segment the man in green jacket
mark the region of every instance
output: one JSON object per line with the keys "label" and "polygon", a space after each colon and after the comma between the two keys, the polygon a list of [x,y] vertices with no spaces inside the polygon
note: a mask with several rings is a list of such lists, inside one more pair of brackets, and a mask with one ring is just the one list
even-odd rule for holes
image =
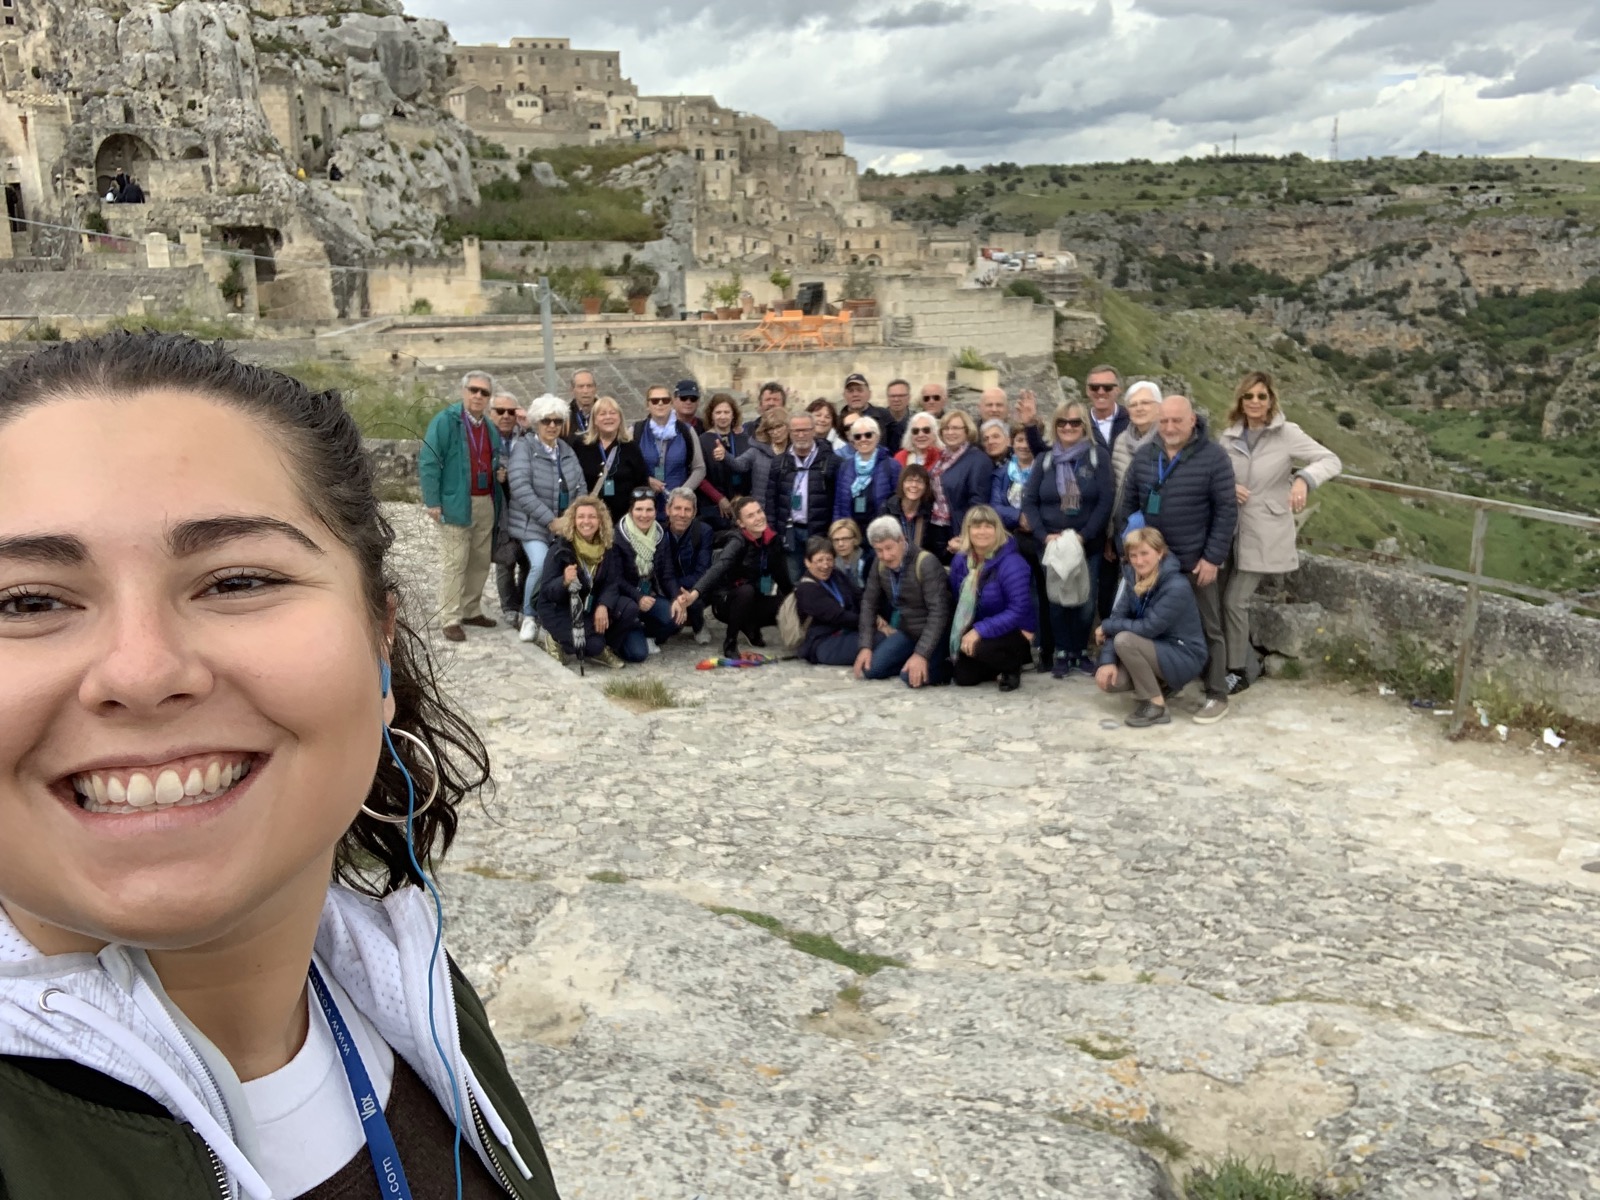
{"label": "man in green jacket", "polygon": [[493,378],[483,371],[469,372],[462,380],[462,401],[445,409],[430,422],[419,457],[420,484],[424,507],[441,528],[442,564],[438,617],[445,639],[458,642],[465,640],[464,625],[494,628],[498,622],[481,612],[481,597],[489,573],[499,502],[494,476],[504,449],[500,433],[484,416],[495,388]]}

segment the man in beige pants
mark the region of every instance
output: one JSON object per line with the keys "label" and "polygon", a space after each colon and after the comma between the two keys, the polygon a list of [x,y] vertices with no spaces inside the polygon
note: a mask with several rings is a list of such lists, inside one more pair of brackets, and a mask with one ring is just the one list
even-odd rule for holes
{"label": "man in beige pants", "polygon": [[495,381],[485,372],[471,372],[462,379],[462,402],[449,406],[430,422],[419,457],[419,473],[424,506],[441,530],[441,569],[439,619],[446,640],[465,641],[464,625],[492,628],[498,623],[481,612],[481,596],[488,577],[499,502],[495,476],[504,450],[499,431],[485,417]]}

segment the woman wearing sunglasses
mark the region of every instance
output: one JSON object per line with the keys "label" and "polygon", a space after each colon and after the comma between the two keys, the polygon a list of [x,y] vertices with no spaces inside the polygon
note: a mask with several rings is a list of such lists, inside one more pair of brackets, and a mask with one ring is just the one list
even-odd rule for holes
{"label": "woman wearing sunglasses", "polygon": [[1089,430],[1089,415],[1082,404],[1071,402],[1057,409],[1053,422],[1053,440],[1048,450],[1035,462],[1023,494],[1022,515],[1046,548],[1060,537],[1077,537],[1081,543],[1090,580],[1086,601],[1070,608],[1050,601],[1047,605],[1053,644],[1052,677],[1064,678],[1075,668],[1090,676],[1096,669],[1087,652],[1088,640],[1093,627],[1101,558],[1114,496],[1110,456]]}
{"label": "woman wearing sunglasses", "polygon": [[890,453],[880,445],[881,431],[877,420],[871,417],[858,417],[851,425],[849,436],[853,452],[842,461],[836,480],[834,495],[834,519],[853,519],[860,529],[885,511],[886,503],[895,495],[901,468]]}
{"label": "woman wearing sunglasses", "polygon": [[1338,475],[1343,467],[1339,457],[1284,417],[1270,374],[1253,371],[1240,382],[1227,428],[1220,440],[1233,466],[1239,511],[1232,563],[1223,599],[1227,646],[1227,682],[1229,694],[1248,688],[1249,628],[1248,607],[1263,575],[1292,572],[1298,568],[1296,516],[1304,511],[1310,491]]}

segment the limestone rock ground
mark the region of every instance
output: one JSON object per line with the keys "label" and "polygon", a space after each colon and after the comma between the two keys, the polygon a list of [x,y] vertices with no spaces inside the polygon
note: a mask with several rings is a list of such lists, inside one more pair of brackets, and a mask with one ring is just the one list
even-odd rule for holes
{"label": "limestone rock ground", "polygon": [[[1442,741],[1437,720],[1346,689],[1268,682],[1239,697],[1226,723],[1131,732],[1088,681],[1025,676],[1022,689],[916,692],[792,662],[750,671],[694,672],[698,646],[674,644],[644,666],[578,677],[501,629],[434,646],[448,688],[469,710],[494,755],[499,790],[467,817],[444,872],[452,947],[482,991],[570,1200],[810,1197],[1069,1197],[1132,1200],[1178,1195],[1184,1168],[1230,1150],[1376,1197],[1421,1200],[1600,1196],[1600,959],[1593,936],[1600,853],[1600,781],[1558,755]],[[862,978],[711,905],[747,910],[906,964]],[[435,545],[415,509],[398,506],[399,565],[424,613],[434,577]],[[636,715],[604,697],[606,681],[661,676],[690,707]],[[1176,1163],[1164,1154],[1161,1131],[1191,1147]]]}

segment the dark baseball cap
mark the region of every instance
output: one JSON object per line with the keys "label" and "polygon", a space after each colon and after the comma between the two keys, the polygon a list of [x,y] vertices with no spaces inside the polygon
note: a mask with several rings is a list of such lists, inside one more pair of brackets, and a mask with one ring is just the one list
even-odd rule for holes
{"label": "dark baseball cap", "polygon": [[701,394],[698,383],[692,379],[685,379],[678,382],[675,387],[675,396],[682,398],[699,398]]}
{"label": "dark baseball cap", "polygon": [[870,386],[866,377],[860,373],[852,373],[845,378],[844,385],[846,387],[858,383],[864,386]]}

